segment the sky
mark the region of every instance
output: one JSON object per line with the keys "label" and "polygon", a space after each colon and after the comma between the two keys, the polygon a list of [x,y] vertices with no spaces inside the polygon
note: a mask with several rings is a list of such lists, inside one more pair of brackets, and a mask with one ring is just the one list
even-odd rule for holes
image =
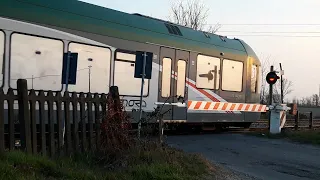
{"label": "sky", "polygon": [[[270,0],[266,1],[258,0],[245,0],[241,1],[237,0],[204,0],[200,1],[209,9],[207,20],[207,25],[221,23],[221,27],[217,33],[231,38],[236,37],[243,40],[252,47],[261,61],[267,61],[273,63],[278,70],[280,62],[284,71],[284,77],[293,82],[293,92],[285,98],[290,99],[294,97],[304,97],[319,93],[320,79],[320,13],[319,9],[320,5],[320,0]],[[128,13],[138,13],[158,18],[167,20],[170,13],[170,8],[174,0],[137,0],[133,1],[127,0],[81,0],[86,2]]]}

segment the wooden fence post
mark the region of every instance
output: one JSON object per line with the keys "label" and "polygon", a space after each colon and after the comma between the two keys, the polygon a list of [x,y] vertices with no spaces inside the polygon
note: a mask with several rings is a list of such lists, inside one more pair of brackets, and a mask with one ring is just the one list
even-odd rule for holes
{"label": "wooden fence post", "polygon": [[77,94],[74,92],[73,91],[71,99],[73,111],[73,133],[72,140],[74,143],[74,152],[78,152],[80,151],[79,148],[79,122],[78,109],[77,104],[78,106],[78,101]]}
{"label": "wooden fence post", "polygon": [[295,130],[298,130],[299,120],[299,116],[300,114],[298,110],[295,117]]}
{"label": "wooden fence post", "polygon": [[81,136],[79,137],[81,137],[80,141],[81,139],[82,152],[85,152],[87,149],[87,145],[86,128],[86,124],[85,119],[86,121],[85,103],[85,99],[84,99],[85,97],[83,92],[80,92],[79,96],[80,108],[80,122]]}
{"label": "wooden fence post", "polygon": [[[109,94],[111,97],[113,104],[113,108],[114,108],[113,110],[114,112],[119,112],[120,104],[121,104],[120,101],[119,91],[117,86],[111,86],[109,90],[110,93]],[[115,117],[116,115],[115,119],[119,119],[119,114],[117,113],[116,113]]]}
{"label": "wooden fence post", "polygon": [[21,145],[22,149],[28,153],[32,153],[32,149],[30,125],[30,114],[29,110],[28,97],[27,80],[25,79],[18,79],[17,83],[18,99],[19,114],[20,128]]}
{"label": "wooden fence post", "polygon": [[28,97],[28,98],[30,105],[30,111],[29,109],[30,115],[31,133],[32,141],[31,139],[32,145],[33,154],[37,154],[37,136],[36,119],[36,101],[34,100],[36,96],[35,92],[36,91],[32,89],[29,94]]}
{"label": "wooden fence post", "polygon": [[9,134],[9,148],[10,150],[14,150],[15,146],[14,133],[15,135],[14,122],[14,105],[15,97],[14,92],[12,88],[9,88],[7,95],[8,99],[8,116]]}
{"label": "wooden fence post", "polygon": [[65,125],[65,130],[66,142],[65,140],[67,154],[70,155],[72,153],[71,132],[70,114],[70,99],[71,99],[68,91],[65,91],[63,98],[64,98],[64,109]]}
{"label": "wooden fence post", "polygon": [[117,108],[114,110],[118,110],[118,107],[120,107],[120,102],[119,91],[117,86],[111,86],[109,91],[111,96],[114,103],[114,107]]}
{"label": "wooden fence post", "polygon": [[93,142],[93,118],[92,103],[93,105],[92,101],[93,101],[92,95],[89,91],[89,93],[87,93],[87,103],[88,115],[89,131],[89,150],[92,150],[93,148],[94,143]]}
{"label": "wooden fence post", "polygon": [[43,90],[41,90],[38,95],[40,97],[39,104],[39,113],[40,131],[41,151],[43,156],[46,156],[47,154],[47,144],[46,146],[47,139],[46,130],[45,113],[45,98],[44,100],[45,95]]}
{"label": "wooden fence post", "polygon": [[[4,93],[2,87],[0,90],[0,118],[1,116],[0,125],[0,153],[4,152],[5,150],[5,139],[4,135],[5,137],[4,124],[4,118],[3,120],[4,114]],[[9,131],[9,135],[10,133],[11,128]],[[10,139],[11,141],[11,137],[10,135]]]}
{"label": "wooden fence post", "polygon": [[160,115],[159,122],[159,142],[161,146],[163,143],[163,115]]}
{"label": "wooden fence post", "polygon": [[313,125],[313,113],[311,110],[309,120],[309,129],[312,129]]}

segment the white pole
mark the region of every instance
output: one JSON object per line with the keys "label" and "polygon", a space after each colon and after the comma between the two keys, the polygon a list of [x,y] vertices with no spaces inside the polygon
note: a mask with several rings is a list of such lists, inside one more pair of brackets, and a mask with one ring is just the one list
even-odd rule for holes
{"label": "white pole", "polygon": [[89,65],[88,68],[89,66],[89,80],[88,84],[89,88],[89,92],[91,92],[91,67],[93,66]]}

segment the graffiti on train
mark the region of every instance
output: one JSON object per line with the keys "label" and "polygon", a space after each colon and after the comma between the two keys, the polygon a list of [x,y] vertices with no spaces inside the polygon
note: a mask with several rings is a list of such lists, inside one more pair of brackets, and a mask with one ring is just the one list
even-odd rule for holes
{"label": "graffiti on train", "polygon": [[[122,102],[125,107],[140,107],[140,100],[132,100],[122,99]],[[143,99],[142,101],[142,107],[146,107],[147,105],[147,104]]]}

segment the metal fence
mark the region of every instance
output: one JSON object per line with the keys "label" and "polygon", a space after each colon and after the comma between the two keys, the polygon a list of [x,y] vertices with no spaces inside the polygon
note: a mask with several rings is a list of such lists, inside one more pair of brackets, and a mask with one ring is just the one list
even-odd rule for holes
{"label": "metal fence", "polygon": [[[107,94],[74,93],[64,92],[63,96],[60,92],[27,90],[27,81],[20,78],[17,82],[17,92],[10,88],[6,93],[0,88],[0,152],[8,150],[21,149],[29,153],[39,154],[52,156],[66,153],[81,152],[99,148],[100,140],[100,129],[101,119],[107,114]],[[16,142],[21,141],[20,147],[17,147]],[[14,106],[18,103],[18,107]]]}
{"label": "metal fence", "polygon": [[[284,126],[284,128],[293,128],[297,130],[300,129],[308,128],[309,129],[315,129],[320,128],[320,120],[319,118],[315,118],[312,111],[308,112],[309,111],[303,111],[305,112],[298,111],[296,115],[295,116],[287,114],[287,117],[286,122]],[[252,124],[251,128],[268,128],[269,126],[269,120],[263,118],[257,121]]]}

